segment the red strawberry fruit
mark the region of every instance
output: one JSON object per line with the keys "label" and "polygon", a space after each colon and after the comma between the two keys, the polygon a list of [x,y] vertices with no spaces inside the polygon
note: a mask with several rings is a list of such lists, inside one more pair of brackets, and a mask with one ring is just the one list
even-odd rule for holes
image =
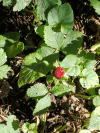
{"label": "red strawberry fruit", "polygon": [[58,67],[54,69],[53,74],[57,79],[62,79],[60,78],[64,77],[65,72],[64,68],[60,67]]}

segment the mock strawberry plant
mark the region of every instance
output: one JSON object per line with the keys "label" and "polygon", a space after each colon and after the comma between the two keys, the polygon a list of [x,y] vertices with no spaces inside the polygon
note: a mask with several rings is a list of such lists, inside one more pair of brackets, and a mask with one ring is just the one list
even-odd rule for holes
{"label": "mock strawberry plant", "polygon": [[[45,15],[38,11],[38,14],[42,20],[47,20],[47,23],[44,25],[40,25],[39,27],[35,28],[36,33],[40,35],[44,40],[43,44],[41,44],[41,46],[36,52],[32,53],[25,57],[24,61],[22,64],[20,75],[18,82],[19,87],[23,86],[23,85],[32,81],[34,81],[44,76],[48,76],[48,72],[51,72],[51,78],[53,75],[53,80],[51,81],[56,83],[55,84],[50,91],[48,91],[48,89],[44,84],[38,83],[30,88],[28,89],[27,94],[29,97],[37,99],[37,103],[34,112],[33,110],[33,115],[40,115],[46,112],[48,108],[49,108],[51,104],[50,100],[50,96],[49,92],[50,92],[54,94],[56,96],[62,96],[66,94],[71,91],[71,92],[75,93],[76,86],[75,85],[74,80],[77,76],[79,79],[79,81],[82,87],[89,89],[89,88],[94,87],[99,84],[99,80],[97,75],[93,68],[96,63],[95,56],[93,53],[87,53],[83,50],[81,48],[81,44],[83,40],[83,37],[81,32],[77,31],[73,31],[73,12],[70,5],[68,3],[62,4],[55,5],[53,8],[52,7],[46,16]],[[59,52],[62,52],[65,56],[61,62],[59,59]],[[50,8],[45,4],[49,3],[45,1],[43,5],[46,8]],[[69,76],[74,77],[72,81]],[[56,62],[56,69],[54,63],[54,62]],[[40,0],[38,4],[41,3]],[[37,6],[39,7],[41,4]],[[90,93],[92,93],[91,90]]]}
{"label": "mock strawberry plant", "polygon": [[[81,48],[81,44],[83,40],[83,37],[81,32],[72,30],[73,28],[74,22],[73,11],[71,7],[68,3],[63,4],[55,2],[50,3],[54,5],[53,6],[45,16],[44,12],[40,12],[39,8],[41,7],[40,5],[44,6],[41,8],[49,8],[48,3],[48,2],[44,0],[44,1],[41,5],[41,1],[38,1],[37,12],[38,10],[38,15],[42,20],[46,20],[47,21],[45,25],[39,25],[41,26],[35,28],[36,33],[42,38],[44,39],[43,44],[42,42],[41,46],[36,52],[32,53],[25,57],[21,67],[20,76],[18,82],[19,87],[23,86],[23,85],[32,81],[34,81],[44,76],[48,76],[48,72],[51,72],[53,78],[52,82],[55,82],[55,84],[50,91],[52,93],[56,96],[62,96],[66,94],[71,91],[71,92],[75,93],[76,85],[75,87],[74,79],[78,77],[80,83],[83,88],[89,89],[99,84],[99,80],[98,76],[94,70],[93,69],[93,68],[96,63],[95,56],[92,52],[87,53]],[[34,115],[40,115],[46,112],[49,107],[51,104],[50,99],[50,95],[48,89],[44,84],[38,83],[27,90],[27,95],[32,98],[38,99],[37,102],[35,109],[33,112]],[[65,55],[62,61],[59,60],[59,53],[61,52]],[[55,69],[54,62],[56,62],[56,67]],[[92,92],[90,89],[89,93],[92,94]],[[71,81],[70,77],[71,75],[72,79]]]}

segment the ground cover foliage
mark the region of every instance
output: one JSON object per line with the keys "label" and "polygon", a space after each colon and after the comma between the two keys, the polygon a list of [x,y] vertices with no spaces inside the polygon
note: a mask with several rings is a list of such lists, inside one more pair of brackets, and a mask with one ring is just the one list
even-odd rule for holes
{"label": "ground cover foliage", "polygon": [[[100,133],[100,88],[99,80],[100,74],[100,63],[99,59],[100,53],[100,8],[100,1],[96,0],[80,0],[76,1],[70,0],[54,0],[56,1],[48,0],[15,0],[0,0],[0,130],[4,133],[20,133],[18,132],[27,133]],[[53,71],[57,69],[57,72]],[[59,74],[63,73],[63,75]]]}

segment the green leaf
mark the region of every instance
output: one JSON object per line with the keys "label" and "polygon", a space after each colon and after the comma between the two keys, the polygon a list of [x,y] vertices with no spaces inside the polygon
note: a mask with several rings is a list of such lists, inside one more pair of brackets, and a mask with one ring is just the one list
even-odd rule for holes
{"label": "green leaf", "polygon": [[75,65],[75,66],[70,67],[66,72],[68,75],[73,76],[78,76],[80,73],[80,66],[79,65]]}
{"label": "green leaf", "polygon": [[0,35],[0,47],[4,47],[8,44],[11,44],[17,42],[15,41],[19,41],[20,35],[18,32],[7,32],[6,34],[2,35]]}
{"label": "green leaf", "polygon": [[62,68],[63,67],[66,68],[71,68],[69,67],[75,66],[76,63],[79,62],[79,58],[75,55],[69,54],[71,55],[67,55],[60,64]]}
{"label": "green leaf", "polygon": [[17,1],[14,7],[13,6],[13,11],[20,11],[30,4],[30,2],[33,0],[20,0],[22,1],[18,0]]}
{"label": "green leaf", "polygon": [[45,96],[38,101],[35,108],[33,112],[33,115],[37,116],[38,115],[42,115],[42,114],[46,113],[46,112],[51,105],[50,96],[51,95],[47,94]]}
{"label": "green leaf", "polygon": [[34,133],[37,133],[37,127],[36,123],[31,123],[29,126],[29,131],[34,131]]}
{"label": "green leaf", "polygon": [[10,132],[15,133],[19,133],[19,123],[15,116],[13,115],[9,115],[7,121],[7,131],[8,129],[7,133],[12,133]]}
{"label": "green leaf", "polygon": [[66,24],[72,22],[73,20],[73,10],[71,8],[70,4],[66,3],[65,4],[57,6],[56,6],[50,10],[50,12],[48,14],[48,21],[49,25],[56,25],[56,23],[61,24],[62,23]]}
{"label": "green leaf", "polygon": [[52,63],[59,59],[59,53],[54,50],[56,49],[46,46],[48,45],[44,44],[40,47],[42,48],[40,48],[35,52],[38,52],[44,59],[42,60],[45,60],[49,62],[50,63]]}
{"label": "green leaf", "polygon": [[55,49],[50,47],[48,47],[45,43],[43,44],[42,45],[36,52],[38,52],[43,58],[53,54],[55,51]]}
{"label": "green leaf", "polygon": [[95,108],[96,109],[92,111],[94,112],[91,113],[91,118],[96,115],[100,116],[100,106],[99,106]]}
{"label": "green leaf", "polygon": [[13,120],[16,120],[16,116],[12,115],[9,115],[7,121],[7,125],[12,124]]}
{"label": "green leaf", "polygon": [[93,69],[93,68],[97,61],[95,60],[90,60],[87,64],[86,62],[85,68],[89,69]]}
{"label": "green leaf", "polygon": [[15,0],[2,0],[3,2],[3,6],[10,7],[14,2],[15,4]]}
{"label": "green leaf", "polygon": [[13,120],[12,124],[13,130],[17,133],[19,133],[19,121],[17,120]]}
{"label": "green leaf", "polygon": [[45,85],[41,83],[38,83],[34,85],[29,88],[28,87],[27,94],[28,96],[32,98],[43,96],[48,92],[48,90]]}
{"label": "green leaf", "polygon": [[79,133],[92,133],[90,131],[86,129],[82,129]]}
{"label": "green leaf", "polygon": [[37,12],[40,19],[46,20],[46,17],[48,13],[50,10],[51,9],[58,3],[58,0],[53,0],[55,1],[51,0],[38,0],[37,5]]}
{"label": "green leaf", "polygon": [[6,54],[7,52],[7,57],[10,58],[14,57],[18,54],[22,52],[24,49],[24,43],[20,42],[16,43],[14,43],[6,47],[5,48]]}
{"label": "green leaf", "polygon": [[96,0],[88,0],[90,1],[90,5],[94,7],[92,8],[94,8],[96,13],[100,15],[100,1]]}
{"label": "green leaf", "polygon": [[97,72],[95,72],[91,69],[83,69],[82,73],[84,77],[80,78],[80,83],[82,86],[83,87],[88,89],[95,86],[96,85],[100,84],[99,83],[98,75],[95,73]]}
{"label": "green leaf", "polygon": [[94,116],[91,118],[90,117],[90,122],[88,128],[90,131],[96,130],[100,130],[100,116],[96,115]]}
{"label": "green leaf", "polygon": [[61,32],[64,34],[69,34],[72,30],[74,24],[73,20],[72,22],[70,22],[66,24],[62,23],[64,24],[61,24]]}
{"label": "green leaf", "polygon": [[31,124],[27,122],[23,124],[22,127],[22,131],[25,133],[27,133],[29,128],[29,124]]}
{"label": "green leaf", "polygon": [[67,72],[65,72],[64,76],[68,81],[69,78],[69,74],[68,76]]}
{"label": "green leaf", "polygon": [[95,89],[91,89],[87,91],[91,96],[94,96],[95,94]]}
{"label": "green leaf", "polygon": [[6,37],[6,40],[8,40],[13,43],[13,42],[18,41],[19,41],[21,35],[19,34],[21,33],[15,32],[8,32],[3,35],[4,36]]}
{"label": "green leaf", "polygon": [[93,105],[96,106],[100,106],[100,96],[97,96],[93,98]]}
{"label": "green leaf", "polygon": [[26,56],[23,63],[22,64],[21,68],[20,75],[18,82],[19,87],[23,86],[23,85],[32,81],[36,81],[35,80],[40,78],[41,77],[45,76],[52,68],[53,67],[51,63],[50,65],[47,61],[44,60],[43,62],[43,59],[41,55],[36,52],[37,53],[32,53]]}
{"label": "green leaf", "polygon": [[37,34],[42,38],[44,38],[44,25],[42,25],[36,28],[35,29],[36,34]]}
{"label": "green leaf", "polygon": [[79,59],[76,55],[67,55],[60,64],[62,67],[67,68],[69,69],[65,72],[69,75],[72,76],[78,76],[80,73],[80,66],[78,64],[80,60]]}
{"label": "green leaf", "polygon": [[11,58],[22,52],[24,49],[24,44],[21,42],[19,42],[20,34],[17,32],[9,32],[3,35],[0,35],[0,47],[5,49],[3,50],[5,51],[8,58]]}
{"label": "green leaf", "polygon": [[[65,3],[65,4],[57,6],[56,6],[50,10],[50,12],[48,14],[48,21],[49,25],[52,25],[53,26],[61,24],[63,27],[64,28],[62,29],[67,28],[65,27],[70,28],[72,29],[74,25],[73,18],[74,18],[73,15],[73,10],[72,10],[70,5],[67,3]],[[67,32],[62,32],[65,33]],[[63,30],[61,30],[63,31],[65,31]]]}
{"label": "green leaf", "polygon": [[6,54],[2,48],[0,48],[0,66],[4,64],[7,60],[7,58]]}
{"label": "green leaf", "polygon": [[3,0],[3,6],[7,6],[11,5],[12,1],[13,0]]}
{"label": "green leaf", "polygon": [[7,126],[4,124],[0,123],[0,131],[2,131],[2,133],[11,133],[7,131]]}
{"label": "green leaf", "polygon": [[61,0],[58,0],[58,3],[56,4],[61,5],[62,4]]}
{"label": "green leaf", "polygon": [[75,87],[76,86],[72,85],[66,83],[65,85],[63,84],[59,84],[53,87],[52,88],[50,91],[52,93],[56,96],[61,96],[66,94],[64,93],[67,93],[71,91],[73,92],[74,91],[75,93]]}
{"label": "green leaf", "polygon": [[27,133],[31,132],[34,133],[32,132],[37,133],[37,125],[35,123],[31,123],[31,124],[27,122],[23,124],[22,127],[22,131],[25,133],[29,132]]}
{"label": "green leaf", "polygon": [[10,71],[11,71],[11,67],[10,67],[7,65],[2,65],[4,66],[0,66],[0,79],[7,78],[7,72]]}
{"label": "green leaf", "polygon": [[[80,59],[82,63],[84,63],[85,66],[83,67],[86,67],[86,64],[90,64],[92,65],[88,67],[92,68],[93,67],[92,62],[92,61],[95,62],[96,62],[95,57],[95,54],[90,52],[86,53],[83,49],[80,54],[78,56]],[[90,61],[91,63],[89,63]],[[93,63],[93,64],[94,64],[95,63]],[[95,61],[94,61],[94,60],[95,60]]]}
{"label": "green leaf", "polygon": [[85,68],[89,69],[93,69],[95,64],[98,62],[95,60],[95,54],[93,53],[88,52],[87,54],[84,50],[82,51],[81,52],[78,56],[80,59],[80,61],[84,67]]}
{"label": "green leaf", "polygon": [[61,47],[62,47],[64,38],[63,34],[60,32],[55,32],[53,31],[51,26],[45,26],[44,31],[44,36],[45,38],[44,39],[46,44],[51,47],[54,48],[58,49],[59,51]]}
{"label": "green leaf", "polygon": [[62,52],[67,55],[68,54],[77,54],[79,50],[79,48],[80,48],[83,41],[83,39],[82,32],[77,31],[73,31],[71,32],[67,35],[66,36],[65,40],[64,38],[64,43],[61,49]]}
{"label": "green leaf", "polygon": [[7,57],[3,49],[1,47],[0,50],[0,79],[7,78],[7,72],[11,70],[11,69],[12,68],[7,65],[2,65],[7,61]]}

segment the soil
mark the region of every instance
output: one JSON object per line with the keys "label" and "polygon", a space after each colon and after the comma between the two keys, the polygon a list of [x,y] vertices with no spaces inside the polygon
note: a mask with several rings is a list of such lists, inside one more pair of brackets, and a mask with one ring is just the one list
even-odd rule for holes
{"label": "soil", "polygon": [[[8,59],[6,64],[10,66],[12,66],[11,67],[13,71],[12,72],[8,72],[8,78],[6,79],[0,80],[0,87],[2,90],[2,94],[0,91],[0,113],[1,115],[6,117],[7,118],[9,114],[17,115],[15,116],[19,119],[20,125],[20,126],[25,122],[33,123],[33,122],[37,123],[38,127],[38,133],[79,133],[79,131],[83,128],[81,127],[87,128],[87,123],[90,117],[90,113],[94,110],[94,107],[92,103],[92,100],[82,99],[78,97],[74,94],[70,93],[68,95],[61,97],[55,97],[52,93],[51,95],[51,99],[52,103],[50,108],[48,110],[46,116],[46,130],[44,130],[43,122],[40,121],[40,117],[33,116],[32,113],[32,108],[34,109],[36,104],[34,99],[26,99],[26,93],[27,89],[35,83],[40,82],[46,84],[46,80],[45,77],[38,80],[32,83],[27,84],[23,86],[20,89],[18,86],[18,80],[20,72],[22,62],[23,62],[24,57],[30,53],[34,52],[38,49],[40,45],[42,40],[41,39],[34,31],[34,27],[33,23],[35,15],[25,10],[32,10],[27,8],[26,9],[19,12],[13,12],[13,8],[7,9],[8,8],[2,6],[2,3],[0,3],[0,34],[3,34],[10,31],[16,31],[20,33],[21,35],[20,41],[24,42],[25,45],[32,46],[34,45],[34,48],[29,48],[25,49],[22,53],[18,54],[16,57]],[[80,0],[76,1],[70,0],[62,0],[63,4],[64,3],[68,2],[71,6],[73,10],[74,14],[74,18],[75,24],[73,30],[77,30],[82,32],[84,36],[84,40],[83,41],[82,46],[85,50],[89,50],[91,46],[95,44],[95,42],[99,41],[100,39],[99,30],[99,26],[98,22],[100,21],[100,17],[90,5],[89,1],[85,0]],[[78,83],[78,78],[76,82],[77,87],[76,88],[77,92],[82,91],[83,89]],[[0,117],[0,123],[5,123],[6,121],[7,120],[2,117]],[[96,56],[96,60],[100,60],[98,56]],[[62,131],[58,131],[63,127],[64,128]],[[96,133],[99,131],[94,131],[91,133]],[[89,95],[87,92],[85,95]],[[28,38],[26,36],[29,34]]]}

